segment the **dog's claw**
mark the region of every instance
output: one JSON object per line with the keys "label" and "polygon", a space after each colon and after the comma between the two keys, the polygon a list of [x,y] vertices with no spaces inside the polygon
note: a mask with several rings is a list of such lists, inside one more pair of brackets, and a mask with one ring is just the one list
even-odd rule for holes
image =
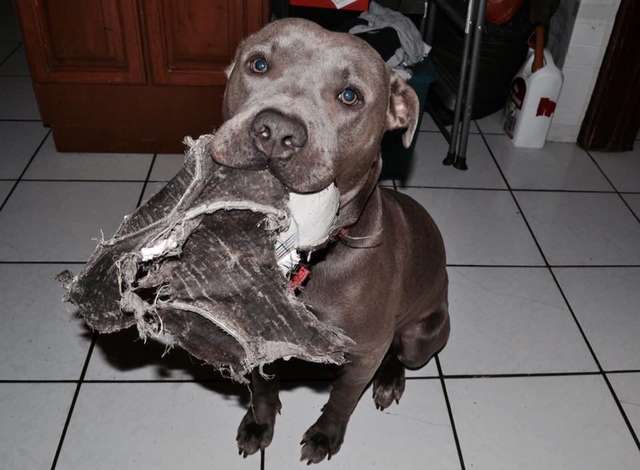
{"label": "dog's claw", "polygon": [[388,364],[380,369],[374,380],[373,387],[373,397],[376,409],[383,411],[393,403],[399,404],[399,401],[404,391],[405,385],[405,379],[404,368],[399,364]]}
{"label": "dog's claw", "polygon": [[340,449],[344,435],[344,427],[338,423],[332,423],[327,426],[323,426],[313,425],[305,434],[301,442],[303,446],[301,450],[301,461],[306,461],[308,465],[318,463],[325,459],[330,460]]}
{"label": "dog's claw", "polygon": [[269,423],[257,423],[251,411],[249,411],[243,419],[239,427],[236,439],[239,447],[239,454],[244,458],[266,448],[271,442],[273,435],[273,422]]}

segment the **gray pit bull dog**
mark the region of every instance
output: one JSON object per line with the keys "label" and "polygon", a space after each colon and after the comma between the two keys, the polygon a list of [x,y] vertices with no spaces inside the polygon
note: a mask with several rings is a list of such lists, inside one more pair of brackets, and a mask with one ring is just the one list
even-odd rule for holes
{"label": "gray pit bull dog", "polygon": [[[348,363],[342,367],[320,416],[302,437],[301,460],[314,464],[337,453],[341,446],[350,416],[368,384],[373,380],[373,397],[377,408],[383,410],[403,395],[406,368],[421,368],[446,344],[449,334],[446,261],[442,238],[432,219],[420,205],[405,195],[376,186],[381,170],[380,145],[384,132],[393,129],[406,129],[402,141],[409,146],[417,126],[418,100],[413,90],[383,62],[377,52],[355,36],[330,32],[311,22],[297,19],[275,21],[242,42],[228,71],[228,82],[224,98],[224,123],[215,135],[211,150],[217,163],[236,168],[269,169],[291,192],[314,193],[334,183],[341,194],[337,226],[341,229],[324,249],[322,259],[313,264],[311,277],[300,296],[320,321],[340,328],[357,343],[348,353]],[[266,380],[258,371],[252,373],[253,403],[240,425],[237,437],[240,453],[246,456],[270,445],[279,404],[277,380]]]}

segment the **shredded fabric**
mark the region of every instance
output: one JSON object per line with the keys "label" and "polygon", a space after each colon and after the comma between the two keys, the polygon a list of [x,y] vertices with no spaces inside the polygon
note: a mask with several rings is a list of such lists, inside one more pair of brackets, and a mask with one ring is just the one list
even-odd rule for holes
{"label": "shredded fabric", "polygon": [[215,163],[208,153],[211,134],[184,141],[189,147],[183,169],[157,194],[124,220],[114,237],[100,242],[81,274],[61,273],[59,278],[66,288],[65,300],[77,306],[78,313],[90,327],[101,333],[115,332],[135,325],[141,338],[161,341],[169,347],[180,346],[196,357],[214,366],[236,381],[246,382],[245,373],[281,358],[296,357],[307,361],[338,364],[345,363],[345,354],[353,343],[342,331],[321,322],[287,288],[287,280],[278,267],[276,252],[279,234],[286,231],[292,222],[287,207],[288,195],[280,182],[267,171],[252,171],[227,168]]}

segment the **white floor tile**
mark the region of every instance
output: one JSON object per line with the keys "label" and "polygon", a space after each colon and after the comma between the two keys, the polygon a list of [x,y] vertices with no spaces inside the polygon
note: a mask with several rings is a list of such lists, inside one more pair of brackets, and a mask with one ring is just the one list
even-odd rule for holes
{"label": "white floor tile", "polygon": [[[439,380],[413,380],[407,382],[404,394],[398,405],[394,404],[383,413],[375,409],[371,396],[371,389],[366,391],[351,418],[341,450],[330,460],[320,464],[324,469],[370,469],[375,468],[401,470],[424,469],[426,464],[429,468],[456,469],[460,468],[449,420]],[[266,451],[265,469],[283,469],[306,468],[305,464],[300,462],[300,441],[307,428],[313,424],[320,414],[320,410],[328,397],[328,390],[316,391],[306,388],[297,388],[281,393],[282,414],[277,418],[273,443]]]}
{"label": "white floor tile", "polygon": [[631,208],[636,215],[636,216],[640,217],[640,194],[624,194],[623,196],[624,198]]}
{"label": "white floor tile", "polygon": [[420,127],[420,130],[423,131],[439,132],[439,130],[436,124],[431,116],[428,112],[424,112],[423,115]]}
{"label": "white floor tile", "polygon": [[447,155],[448,145],[441,133],[424,132],[419,134],[412,161],[412,167],[406,182],[406,186],[440,186],[494,188],[506,188],[502,178],[482,139],[479,135],[470,135],[467,154],[469,170],[463,171],[442,164],[442,160]]}
{"label": "white floor tile", "polygon": [[640,369],[640,295],[640,268],[611,268],[569,269],[554,269],[559,282],[600,361],[605,370],[628,369]]}
{"label": "white floor tile", "polygon": [[6,205],[0,214],[0,260],[11,261],[85,261],[95,248],[102,231],[105,237],[112,235],[122,221],[124,215],[134,209],[142,187],[142,183],[49,182],[23,182],[19,184]]}
{"label": "white floor tile", "polygon": [[18,178],[36,149],[48,131],[40,122],[0,122],[0,178]]}
{"label": "white floor tile", "polygon": [[40,115],[31,80],[29,77],[0,77],[0,102],[3,106],[0,106],[0,119],[40,119]]}
{"label": "white floor tile", "polygon": [[409,188],[402,191],[421,203],[431,215],[441,230],[447,251],[447,261],[451,264],[479,264],[542,265],[543,261],[509,193],[504,191],[451,190],[439,189],[425,189]]}
{"label": "white floor tile", "polygon": [[636,435],[640,435],[640,373],[627,373],[625,374],[609,374],[608,377],[636,433]]}
{"label": "white floor tile", "polygon": [[478,470],[528,469],[599,470],[607,468],[625,470],[640,468],[640,455],[607,387],[601,376],[574,376],[570,377],[544,377],[456,380],[447,380],[447,387],[466,467]]}
{"label": "white floor tile", "polygon": [[1,383],[0,388],[0,458],[4,469],[47,469],[51,466],[76,385],[72,384],[55,384]]}
{"label": "white floor tile", "polygon": [[135,383],[131,384],[84,384],[79,396],[60,457],[57,468],[67,470],[82,469],[105,470],[137,468],[158,470],[183,468],[196,469],[260,469],[260,457],[256,455],[245,459],[239,456],[235,442],[236,428],[245,412],[234,395],[225,395],[196,384],[187,383],[179,384]]}
{"label": "white floor tile", "polygon": [[550,264],[563,265],[623,264],[640,264],[640,225],[616,194],[516,192],[516,196],[527,219]]}
{"label": "white floor tile", "polygon": [[504,134],[503,125],[503,111],[501,110],[497,112],[483,118],[475,120],[483,133],[488,134]]}
{"label": "white floor tile", "polygon": [[[25,76],[30,76],[30,72],[24,47],[22,47],[14,52],[0,67],[0,75]],[[0,57],[0,63],[2,63],[2,59]]]}
{"label": "white floor tile", "polygon": [[591,151],[591,153],[600,166],[610,179],[618,191],[623,192],[629,192],[640,191],[640,146],[636,145],[633,151],[612,153]]}
{"label": "white floor tile", "polygon": [[43,179],[85,179],[128,180],[145,180],[152,158],[151,154],[86,153],[74,153],[58,152],[55,147],[53,136],[50,135],[38,153],[25,174],[24,178]]}
{"label": "white floor tile", "polygon": [[3,359],[0,363],[0,380],[71,380],[78,379],[90,344],[90,333],[72,313],[72,308],[62,304],[62,287],[55,279],[56,274],[65,269],[77,269],[79,266],[51,265],[19,265],[5,264],[0,266],[0,290],[3,294],[0,306],[0,316],[3,320],[3,326],[0,330],[0,355]]}
{"label": "white floor tile", "polygon": [[586,371],[597,371],[597,367],[568,309],[549,272],[545,269],[516,268],[449,268],[450,290],[451,337],[448,344],[440,355],[442,367],[445,374],[471,374],[475,375],[492,374]]}
{"label": "white floor tile", "polygon": [[432,358],[425,366],[421,368],[416,370],[412,370],[406,369],[405,372],[406,377],[434,377],[438,376],[438,372],[436,364],[435,358]]}
{"label": "white floor tile", "polygon": [[503,135],[487,135],[487,140],[500,166],[512,188],[517,189],[589,190],[599,190],[612,191],[613,189],[585,151],[574,144],[564,143],[547,142],[543,149],[527,149],[514,147],[510,139]]}
{"label": "white floor tile", "polygon": [[150,180],[155,181],[169,181],[183,167],[185,155],[179,154],[158,154],[156,158],[152,172],[150,176]]}

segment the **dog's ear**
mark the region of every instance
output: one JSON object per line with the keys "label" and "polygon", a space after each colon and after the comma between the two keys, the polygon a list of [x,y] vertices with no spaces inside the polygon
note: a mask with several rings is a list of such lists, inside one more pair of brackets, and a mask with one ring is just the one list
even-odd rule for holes
{"label": "dog's ear", "polygon": [[235,59],[232,63],[227,66],[224,70],[225,75],[228,80],[231,75],[231,73],[232,73],[235,66]]}
{"label": "dog's ear", "polygon": [[236,48],[233,59],[231,62],[224,70],[225,75],[227,79],[229,79],[236,65],[240,58],[242,48],[245,43],[245,40],[242,40],[238,45]]}
{"label": "dog's ear", "polygon": [[386,118],[386,130],[401,129],[406,129],[403,135],[402,140],[404,147],[407,148],[411,145],[417,126],[418,121],[419,105],[418,97],[412,87],[401,77],[396,72],[391,72],[390,85],[389,101]]}

